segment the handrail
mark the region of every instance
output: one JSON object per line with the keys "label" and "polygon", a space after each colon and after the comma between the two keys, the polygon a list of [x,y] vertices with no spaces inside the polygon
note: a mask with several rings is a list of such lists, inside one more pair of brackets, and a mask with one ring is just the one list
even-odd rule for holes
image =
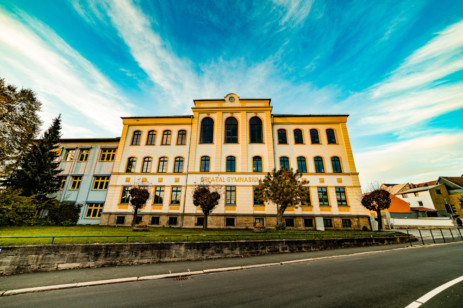
{"label": "handrail", "polygon": [[[192,237],[234,237],[236,241],[240,237],[261,237],[265,236],[270,237],[274,236],[275,238],[282,239],[282,235],[284,235],[283,240],[290,236],[305,236],[316,237],[320,235],[326,236],[327,235],[342,235],[334,232],[328,233],[324,232],[319,234],[315,233],[297,233],[275,234],[262,233],[260,234],[156,234],[134,235],[66,235],[32,236],[0,236],[0,239],[23,239],[32,238],[30,239],[39,238],[51,238],[51,243],[49,244],[54,244],[55,238],[114,238],[116,237],[125,238],[125,242],[129,242],[129,238],[156,237],[185,237],[187,242]],[[350,233],[350,235],[363,235],[369,237],[377,233]]]}

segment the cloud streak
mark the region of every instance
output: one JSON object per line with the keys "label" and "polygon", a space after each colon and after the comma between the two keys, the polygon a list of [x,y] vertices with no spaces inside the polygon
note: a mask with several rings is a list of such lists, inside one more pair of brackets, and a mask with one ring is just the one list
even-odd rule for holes
{"label": "cloud streak", "polygon": [[68,125],[64,132],[65,137],[76,136],[77,127],[85,121],[89,121],[103,130],[112,134],[120,134],[121,127],[120,118],[121,114],[129,114],[126,100],[111,83],[108,79],[99,72],[97,68],[84,58],[52,30],[40,22],[21,12],[10,14],[0,9],[0,51],[2,55],[0,62],[7,73],[7,81],[23,87],[29,87],[35,90],[38,96],[44,105],[44,117],[46,122],[59,113],[63,113],[64,120],[74,124]]}

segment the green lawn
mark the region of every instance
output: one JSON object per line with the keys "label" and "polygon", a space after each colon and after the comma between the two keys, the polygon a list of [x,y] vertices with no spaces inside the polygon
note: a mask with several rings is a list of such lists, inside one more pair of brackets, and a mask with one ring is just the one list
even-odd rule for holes
{"label": "green lawn", "polygon": [[[8,239],[0,238],[0,245],[18,245],[47,244],[51,243],[52,238],[37,238],[39,236],[87,236],[91,235],[92,237],[63,238],[57,237],[53,240],[55,244],[82,243],[108,243],[127,242],[126,236],[136,236],[127,238],[129,242],[148,242],[171,241],[204,241],[258,239],[268,239],[315,238],[343,238],[388,236],[403,235],[402,233],[384,232],[342,231],[300,231],[288,230],[282,231],[268,230],[264,233],[255,233],[251,230],[231,230],[229,229],[221,230],[183,229],[171,228],[151,228],[146,232],[134,232],[131,227],[89,226],[72,226],[68,227],[48,226],[28,226],[24,227],[0,227],[0,237],[5,236],[30,236],[35,238],[18,238]],[[141,235],[157,235],[154,237],[135,237]],[[113,236],[111,237],[98,237],[100,236]]]}

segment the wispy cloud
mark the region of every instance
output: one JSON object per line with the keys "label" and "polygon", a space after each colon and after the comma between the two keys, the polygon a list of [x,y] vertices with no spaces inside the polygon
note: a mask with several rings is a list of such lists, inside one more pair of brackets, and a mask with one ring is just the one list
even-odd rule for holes
{"label": "wispy cloud", "polygon": [[395,70],[383,81],[374,85],[361,93],[354,94],[338,107],[353,108],[361,116],[357,117],[355,125],[358,134],[367,135],[390,132],[400,135],[406,132],[408,128],[446,113],[463,108],[463,81],[451,75],[463,70],[463,61],[461,57],[463,53],[463,22],[459,22],[448,27],[425,45],[414,52]]}
{"label": "wispy cloud", "polygon": [[26,87],[34,89],[44,105],[44,113],[45,122],[59,113],[63,113],[64,120],[68,122],[64,132],[64,137],[77,136],[77,127],[82,127],[87,120],[91,123],[112,134],[119,135],[121,127],[120,118],[121,114],[129,114],[128,105],[124,98],[105,76],[101,74],[95,66],[84,58],[52,30],[44,24],[20,11],[15,14],[8,13],[0,8],[0,52],[2,56],[0,62],[6,73],[7,81],[21,87]]}
{"label": "wispy cloud", "polygon": [[277,5],[281,9],[283,14],[279,22],[280,25],[294,27],[300,25],[310,13],[314,0],[273,0],[273,3]]}
{"label": "wispy cloud", "polygon": [[463,133],[439,133],[438,134],[426,135],[412,139],[393,143],[385,144],[370,149],[355,156],[358,172],[359,170],[362,185],[365,186],[373,182],[378,182],[383,183],[392,181],[403,182],[413,182],[428,181],[436,178],[440,175],[453,175],[457,176],[463,174]]}

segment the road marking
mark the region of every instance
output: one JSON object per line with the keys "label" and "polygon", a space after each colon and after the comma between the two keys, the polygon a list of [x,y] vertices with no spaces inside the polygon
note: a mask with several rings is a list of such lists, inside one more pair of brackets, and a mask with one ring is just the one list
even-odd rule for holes
{"label": "road marking", "polygon": [[[399,250],[425,248],[435,246],[455,244],[459,244],[461,242],[453,242],[451,243],[444,243],[421,246],[412,246],[382,250],[363,252],[348,254],[330,256],[310,258],[295,260],[270,263],[238,266],[212,269],[207,269],[191,272],[192,271],[176,273],[162,274],[134,277],[120,278],[85,282],[37,287],[9,290],[0,290],[0,297],[5,296],[15,295],[38,292],[83,287],[110,284],[148,280],[155,280],[169,278],[174,278],[182,276],[189,276],[230,271],[234,271],[275,266],[279,266],[287,264],[307,262],[322,260],[355,256],[382,253]],[[424,297],[422,297],[405,308],[411,308],[418,307],[422,304],[420,302],[418,306],[415,306],[418,301]],[[457,279],[463,279],[463,277]]]}
{"label": "road marking", "polygon": [[463,276],[461,276],[446,283],[432,290],[409,305],[405,308],[415,308],[419,307],[423,304],[425,303],[432,298],[448,288],[458,283],[463,281]]}

